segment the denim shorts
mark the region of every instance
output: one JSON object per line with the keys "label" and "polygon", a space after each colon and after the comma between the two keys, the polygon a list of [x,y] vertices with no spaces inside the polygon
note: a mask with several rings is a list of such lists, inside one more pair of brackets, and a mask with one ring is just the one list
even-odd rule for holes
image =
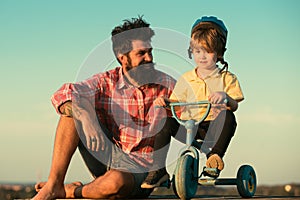
{"label": "denim shorts", "polygon": [[84,144],[84,141],[80,141],[78,147],[79,150],[86,165],[94,178],[98,177],[106,173],[109,169],[114,169],[131,173],[134,177],[135,181],[135,185],[133,190],[131,194],[130,193],[130,198],[145,198],[149,196],[154,189],[144,189],[140,187],[142,183],[145,179],[148,174],[147,170],[137,163],[124,152],[119,148],[115,145],[108,141],[105,143],[109,143],[112,145],[105,145],[105,149],[103,151],[101,150],[95,153],[88,150]]}

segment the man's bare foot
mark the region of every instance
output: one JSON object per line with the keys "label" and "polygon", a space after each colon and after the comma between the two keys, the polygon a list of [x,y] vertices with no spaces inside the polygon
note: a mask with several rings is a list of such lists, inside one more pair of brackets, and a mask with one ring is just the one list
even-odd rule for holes
{"label": "man's bare foot", "polygon": [[47,182],[42,182],[44,183],[38,184],[35,187],[38,185],[38,193],[31,199],[34,200],[52,200],[58,198],[64,198],[66,197],[66,193],[63,185],[57,184],[51,184]]}
{"label": "man's bare foot", "polygon": [[39,192],[42,188],[43,187],[45,186],[47,182],[40,182],[36,184],[35,183],[35,188],[36,192]]}
{"label": "man's bare foot", "polygon": [[[64,186],[64,195],[63,197],[57,196],[56,199],[57,197],[64,198],[74,198],[74,193],[76,188],[83,185],[81,182],[72,182],[74,183],[66,184]],[[41,192],[44,187],[47,187],[47,182],[40,182],[35,185],[35,190],[39,193],[43,193],[45,192]],[[54,195],[50,195],[48,196],[52,196]],[[37,194],[36,197],[38,196]],[[35,198],[33,199],[35,200]]]}

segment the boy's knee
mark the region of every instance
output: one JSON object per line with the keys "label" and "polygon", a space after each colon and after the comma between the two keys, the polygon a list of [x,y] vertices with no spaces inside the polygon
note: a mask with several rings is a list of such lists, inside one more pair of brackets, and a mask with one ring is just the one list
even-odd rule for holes
{"label": "boy's knee", "polygon": [[227,127],[232,127],[228,129],[232,131],[229,131],[230,134],[231,132],[231,137],[234,137],[232,136],[236,133],[235,132],[237,125],[236,119],[234,113],[230,110],[226,110],[226,115],[225,122],[227,125]]}
{"label": "boy's knee", "polygon": [[235,126],[237,125],[235,116],[233,112],[234,111],[228,110],[225,110],[221,111],[220,115],[223,115],[225,118],[226,122]]}

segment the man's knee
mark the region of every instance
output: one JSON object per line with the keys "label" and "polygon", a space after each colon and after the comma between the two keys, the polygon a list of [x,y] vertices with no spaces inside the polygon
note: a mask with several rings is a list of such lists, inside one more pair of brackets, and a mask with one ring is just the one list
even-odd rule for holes
{"label": "man's knee", "polygon": [[118,197],[125,197],[129,195],[132,191],[134,187],[135,183],[134,182],[134,178],[132,174],[131,173],[123,172],[116,170],[111,170],[107,172],[105,176],[109,181],[110,184],[107,185],[107,196],[114,195],[115,195]]}

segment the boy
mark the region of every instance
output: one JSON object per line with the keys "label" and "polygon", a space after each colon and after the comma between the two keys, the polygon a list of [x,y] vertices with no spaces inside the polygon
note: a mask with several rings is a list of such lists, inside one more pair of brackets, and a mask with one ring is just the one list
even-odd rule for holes
{"label": "boy", "polygon": [[[220,171],[224,169],[224,163],[222,159],[234,134],[236,127],[236,120],[233,112],[238,109],[238,103],[244,99],[239,83],[236,76],[228,71],[228,64],[224,59],[224,54],[226,50],[227,30],[223,22],[215,17],[208,17],[204,16],[196,21],[192,27],[189,54],[190,58],[193,56],[197,66],[192,70],[185,73],[179,78],[169,99],[160,97],[155,100],[154,104],[160,106],[166,106],[167,102],[192,102],[204,100],[209,100],[213,106],[207,118],[197,127],[196,139],[204,140],[202,147],[208,149],[206,166],[210,168],[215,168]],[[156,136],[154,148],[154,161],[152,170],[142,184],[141,188],[153,188],[170,178],[165,167],[165,161],[171,137],[172,136],[181,141],[185,133],[185,129],[181,127],[174,118],[168,118],[163,128]],[[204,111],[198,108],[182,109],[180,118],[183,120],[196,119],[200,119]],[[217,61],[224,65],[222,68],[218,68]],[[212,144],[206,141],[214,141]]]}

